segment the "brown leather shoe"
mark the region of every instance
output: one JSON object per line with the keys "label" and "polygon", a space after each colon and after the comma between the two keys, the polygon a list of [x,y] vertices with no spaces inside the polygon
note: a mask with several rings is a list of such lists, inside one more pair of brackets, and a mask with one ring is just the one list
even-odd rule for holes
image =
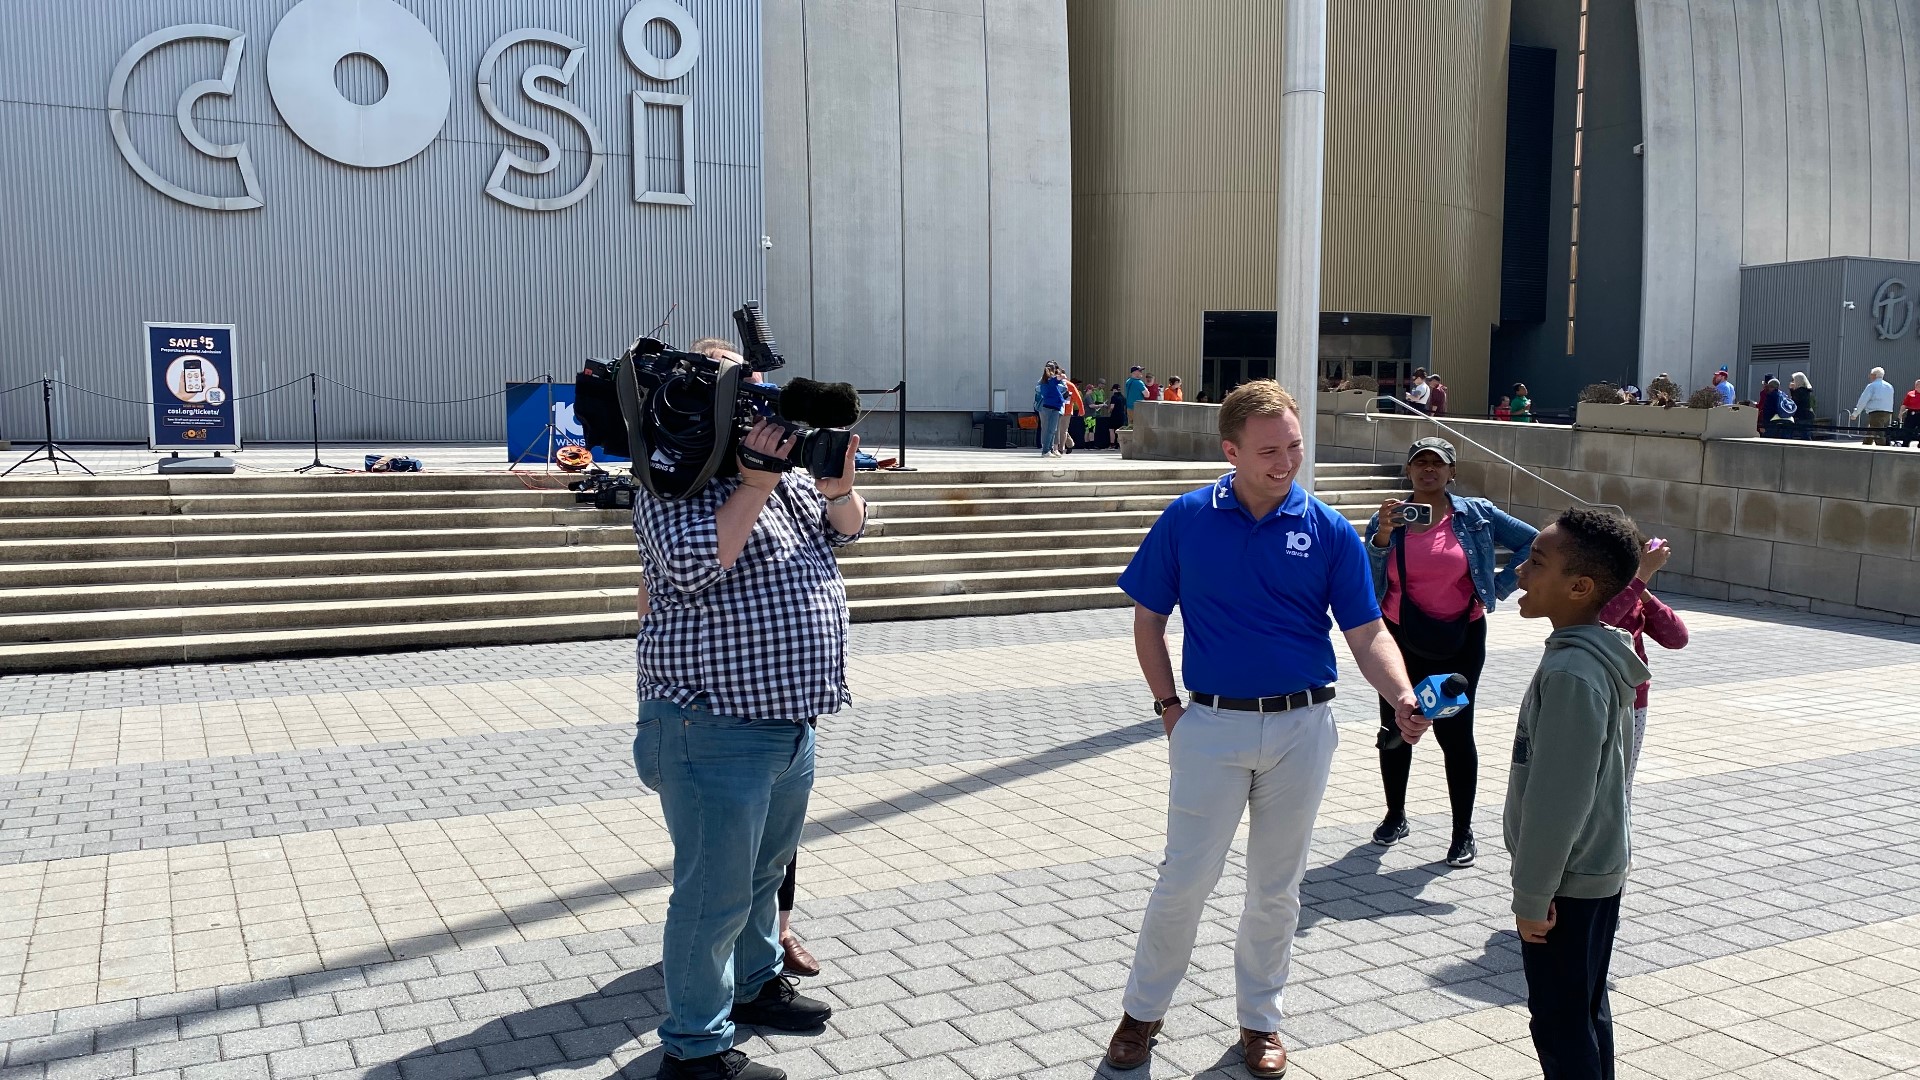
{"label": "brown leather shoe", "polygon": [[1264,1078],[1280,1078],[1287,1072],[1287,1053],[1277,1033],[1256,1031],[1241,1028],[1241,1042],[1247,1069],[1252,1076]]}
{"label": "brown leather shoe", "polygon": [[1106,1065],[1117,1070],[1130,1070],[1145,1064],[1151,1057],[1152,1040],[1162,1029],[1164,1021],[1143,1022],[1123,1013],[1123,1018],[1111,1039],[1105,1058]]}
{"label": "brown leather shoe", "polygon": [[796,937],[790,935],[782,938],[784,972],[788,974],[806,977],[817,976],[821,970],[819,963]]}

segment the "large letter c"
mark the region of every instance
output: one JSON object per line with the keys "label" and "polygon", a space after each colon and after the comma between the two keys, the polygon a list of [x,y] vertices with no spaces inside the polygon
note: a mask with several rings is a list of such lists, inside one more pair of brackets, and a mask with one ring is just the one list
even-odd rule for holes
{"label": "large letter c", "polygon": [[[158,191],[177,201],[215,211],[242,211],[263,207],[264,199],[246,144],[216,144],[200,133],[192,116],[193,107],[207,96],[232,96],[246,39],[240,30],[213,24],[187,24],[156,31],[141,39],[124,54],[112,73],[108,94],[107,113],[114,140],[123,157],[141,178]],[[234,197],[213,196],[183,188],[157,173],[133,145],[124,112],[125,91],[132,72],[149,54],[169,43],[200,39],[226,41],[228,46],[221,77],[188,86],[176,107],[176,118],[183,135],[192,146],[210,156],[235,160],[241,174],[245,195]]]}

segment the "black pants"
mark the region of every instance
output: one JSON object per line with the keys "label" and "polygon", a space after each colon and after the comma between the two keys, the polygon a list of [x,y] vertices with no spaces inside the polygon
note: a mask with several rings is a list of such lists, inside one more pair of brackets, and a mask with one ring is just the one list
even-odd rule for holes
{"label": "black pants", "polygon": [[1544,944],[1522,943],[1523,967],[1527,982],[1532,1039],[1546,1080],[1613,1080],[1615,1075],[1613,1030],[1607,988],[1608,970],[1619,919],[1621,894],[1602,899],[1555,898],[1556,923]]}
{"label": "black pants", "polygon": [[[1468,682],[1469,706],[1456,716],[1435,721],[1430,731],[1442,749],[1456,840],[1469,833],[1477,790],[1478,760],[1473,731],[1473,705],[1486,656],[1487,620],[1483,618],[1470,622],[1459,653],[1442,660],[1432,660],[1410,653],[1402,643],[1401,652],[1411,680],[1415,683],[1434,674],[1461,674]],[[1403,742],[1391,749],[1379,749],[1380,765],[1389,816],[1403,817],[1413,749]],[[1379,700],[1382,731],[1396,730],[1393,704]],[[1401,627],[1389,620],[1388,627],[1396,642],[1401,642]]]}

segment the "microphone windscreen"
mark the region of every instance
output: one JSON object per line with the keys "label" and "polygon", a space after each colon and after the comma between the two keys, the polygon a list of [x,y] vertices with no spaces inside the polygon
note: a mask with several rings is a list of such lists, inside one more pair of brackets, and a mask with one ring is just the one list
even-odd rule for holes
{"label": "microphone windscreen", "polygon": [[850,428],[859,419],[860,407],[858,392],[848,383],[822,383],[803,378],[794,378],[780,389],[779,412],[784,419],[817,428]]}
{"label": "microphone windscreen", "polygon": [[1467,694],[1469,687],[1469,683],[1463,675],[1453,674],[1446,677],[1442,685],[1444,692],[1453,696],[1461,696]]}

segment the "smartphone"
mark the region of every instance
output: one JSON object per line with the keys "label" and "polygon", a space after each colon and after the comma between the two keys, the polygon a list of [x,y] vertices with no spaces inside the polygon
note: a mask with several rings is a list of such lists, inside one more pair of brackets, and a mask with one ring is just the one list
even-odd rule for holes
{"label": "smartphone", "polygon": [[1413,525],[1430,526],[1433,522],[1433,508],[1429,504],[1408,502],[1401,505],[1394,511],[1398,524],[1405,526]]}
{"label": "smartphone", "polygon": [[202,359],[196,358],[190,358],[184,361],[182,373],[183,381],[183,388],[188,394],[199,395],[206,390]]}

